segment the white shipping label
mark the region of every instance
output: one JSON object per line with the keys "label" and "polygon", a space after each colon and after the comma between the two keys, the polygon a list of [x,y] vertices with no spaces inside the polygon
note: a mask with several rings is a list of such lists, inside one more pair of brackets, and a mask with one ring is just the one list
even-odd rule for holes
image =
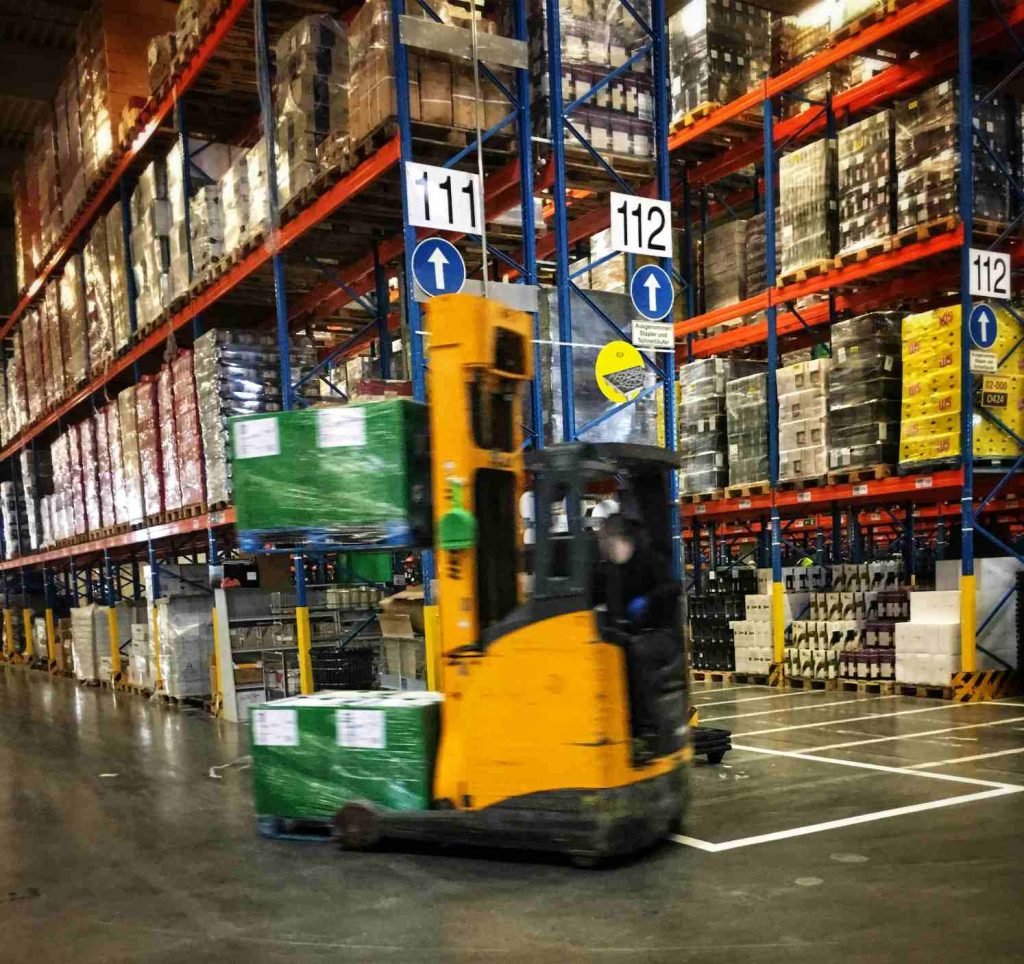
{"label": "white shipping label", "polygon": [[299,730],[296,710],[279,709],[277,710],[254,710],[252,714],[253,741],[256,746],[299,746]]}
{"label": "white shipping label", "polygon": [[333,407],[319,410],[317,420],[317,448],[325,448],[363,446],[366,444],[366,408]]}
{"label": "white shipping label", "polygon": [[384,712],[376,710],[353,710],[341,709],[336,712],[336,745],[364,749],[384,749],[386,745],[386,718]]}
{"label": "white shipping label", "polygon": [[235,454],[235,459],[245,459],[280,455],[280,440],[278,424],[276,418],[261,418],[242,421],[233,423]]}

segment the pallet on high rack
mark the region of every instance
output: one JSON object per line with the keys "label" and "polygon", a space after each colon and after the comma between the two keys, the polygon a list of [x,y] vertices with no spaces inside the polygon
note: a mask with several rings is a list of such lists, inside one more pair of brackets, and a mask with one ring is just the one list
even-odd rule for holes
{"label": "pallet on high rack", "polygon": [[[683,222],[691,224],[698,195],[705,228],[710,216],[760,226],[767,270],[764,285],[751,285],[724,304],[707,281],[706,309],[675,326],[684,360],[766,359],[764,413],[724,453],[726,470],[747,484],[682,506],[692,572],[704,579],[752,563],[770,575],[770,619],[764,626],[742,619],[741,634],[768,646],[770,664],[817,687],[839,681],[975,700],[967,686],[978,665],[1016,679],[1001,620],[1017,606],[1012,591],[980,593],[972,543],[981,539],[1009,570],[1024,563],[1016,472],[1024,444],[1018,416],[1019,321],[1001,309],[973,317],[971,290],[1008,301],[1011,285],[983,287],[998,251],[1015,257],[1022,160],[1015,135],[1021,109],[998,74],[1015,66],[1002,52],[1014,50],[1024,13],[1016,3],[972,23],[969,2],[957,4],[957,34],[948,42],[916,51],[911,72],[877,63],[870,78],[855,60],[891,39],[912,51],[927,33],[908,29],[945,12],[943,2],[846,6],[835,19],[789,18],[776,27],[775,75],[673,133],[672,145],[687,160]],[[880,663],[866,639],[875,632],[871,619],[849,628],[852,646],[839,649],[820,617],[792,617],[784,612],[783,565],[876,565],[899,560],[914,613]],[[806,398],[807,412],[790,411],[790,369],[812,361],[826,371],[817,399]],[[761,105],[763,128],[738,143],[715,129]],[[765,462],[763,491],[744,467],[759,456]],[[971,51],[986,52],[984,80],[972,78]],[[779,367],[780,353],[791,348],[806,356]],[[814,654],[845,652],[843,668]],[[945,508],[961,530],[953,549]],[[739,173],[751,162],[757,165],[743,182]],[[811,41],[824,30],[828,45]]]}

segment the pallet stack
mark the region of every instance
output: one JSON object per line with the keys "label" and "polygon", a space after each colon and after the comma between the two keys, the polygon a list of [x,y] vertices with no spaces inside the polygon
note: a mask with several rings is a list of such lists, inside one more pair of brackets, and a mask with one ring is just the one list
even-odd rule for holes
{"label": "pallet stack", "polygon": [[895,129],[893,112],[886,109],[842,130],[837,139],[838,177],[838,265],[860,252],[871,254],[884,250],[896,228],[895,155]]}
{"label": "pallet stack", "polygon": [[726,400],[729,482],[730,488],[766,483],[769,476],[767,441],[768,411],[767,390],[767,374],[762,372],[729,381],[726,386]]}
{"label": "pallet stack", "polygon": [[830,358],[818,358],[785,366],[777,371],[776,380],[779,414],[779,480],[784,482],[819,479],[823,480],[828,468],[828,411],[829,407],[828,382]]}
{"label": "pallet stack", "polygon": [[802,272],[814,273],[830,269],[835,251],[836,217],[836,142],[824,137],[784,155],[779,162],[779,216],[781,243],[778,252],[779,284],[798,279]]}

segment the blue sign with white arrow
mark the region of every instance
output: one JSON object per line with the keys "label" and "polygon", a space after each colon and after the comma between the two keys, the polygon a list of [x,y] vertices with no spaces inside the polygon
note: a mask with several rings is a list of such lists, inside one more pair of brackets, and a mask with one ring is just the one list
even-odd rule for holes
{"label": "blue sign with white arrow", "polygon": [[982,303],[974,306],[969,319],[969,331],[971,339],[975,346],[980,349],[989,349],[996,342],[998,331],[998,323],[995,311],[986,304]]}
{"label": "blue sign with white arrow", "polygon": [[457,293],[462,290],[466,280],[466,269],[464,261],[458,249],[448,241],[442,238],[433,237],[421,241],[414,250],[411,261],[413,274],[416,282],[427,295],[432,296]]}
{"label": "blue sign with white arrow", "polygon": [[645,265],[636,270],[630,282],[630,294],[634,307],[644,317],[653,321],[661,320],[671,312],[675,294],[670,275],[658,265]]}

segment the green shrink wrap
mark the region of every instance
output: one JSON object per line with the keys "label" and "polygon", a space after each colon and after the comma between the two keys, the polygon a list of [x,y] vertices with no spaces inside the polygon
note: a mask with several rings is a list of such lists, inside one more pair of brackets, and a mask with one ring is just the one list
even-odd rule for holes
{"label": "green shrink wrap", "polygon": [[347,801],[364,800],[390,810],[428,809],[431,805],[433,770],[439,731],[441,694],[429,692],[330,691],[274,701],[250,708],[255,810],[257,816],[297,820],[329,820]]}
{"label": "green shrink wrap", "polygon": [[230,421],[232,472],[240,545],[251,551],[268,542],[283,541],[367,545],[428,545],[430,540],[430,474],[427,410],[423,405],[405,398],[365,404],[354,404],[232,417]]}

